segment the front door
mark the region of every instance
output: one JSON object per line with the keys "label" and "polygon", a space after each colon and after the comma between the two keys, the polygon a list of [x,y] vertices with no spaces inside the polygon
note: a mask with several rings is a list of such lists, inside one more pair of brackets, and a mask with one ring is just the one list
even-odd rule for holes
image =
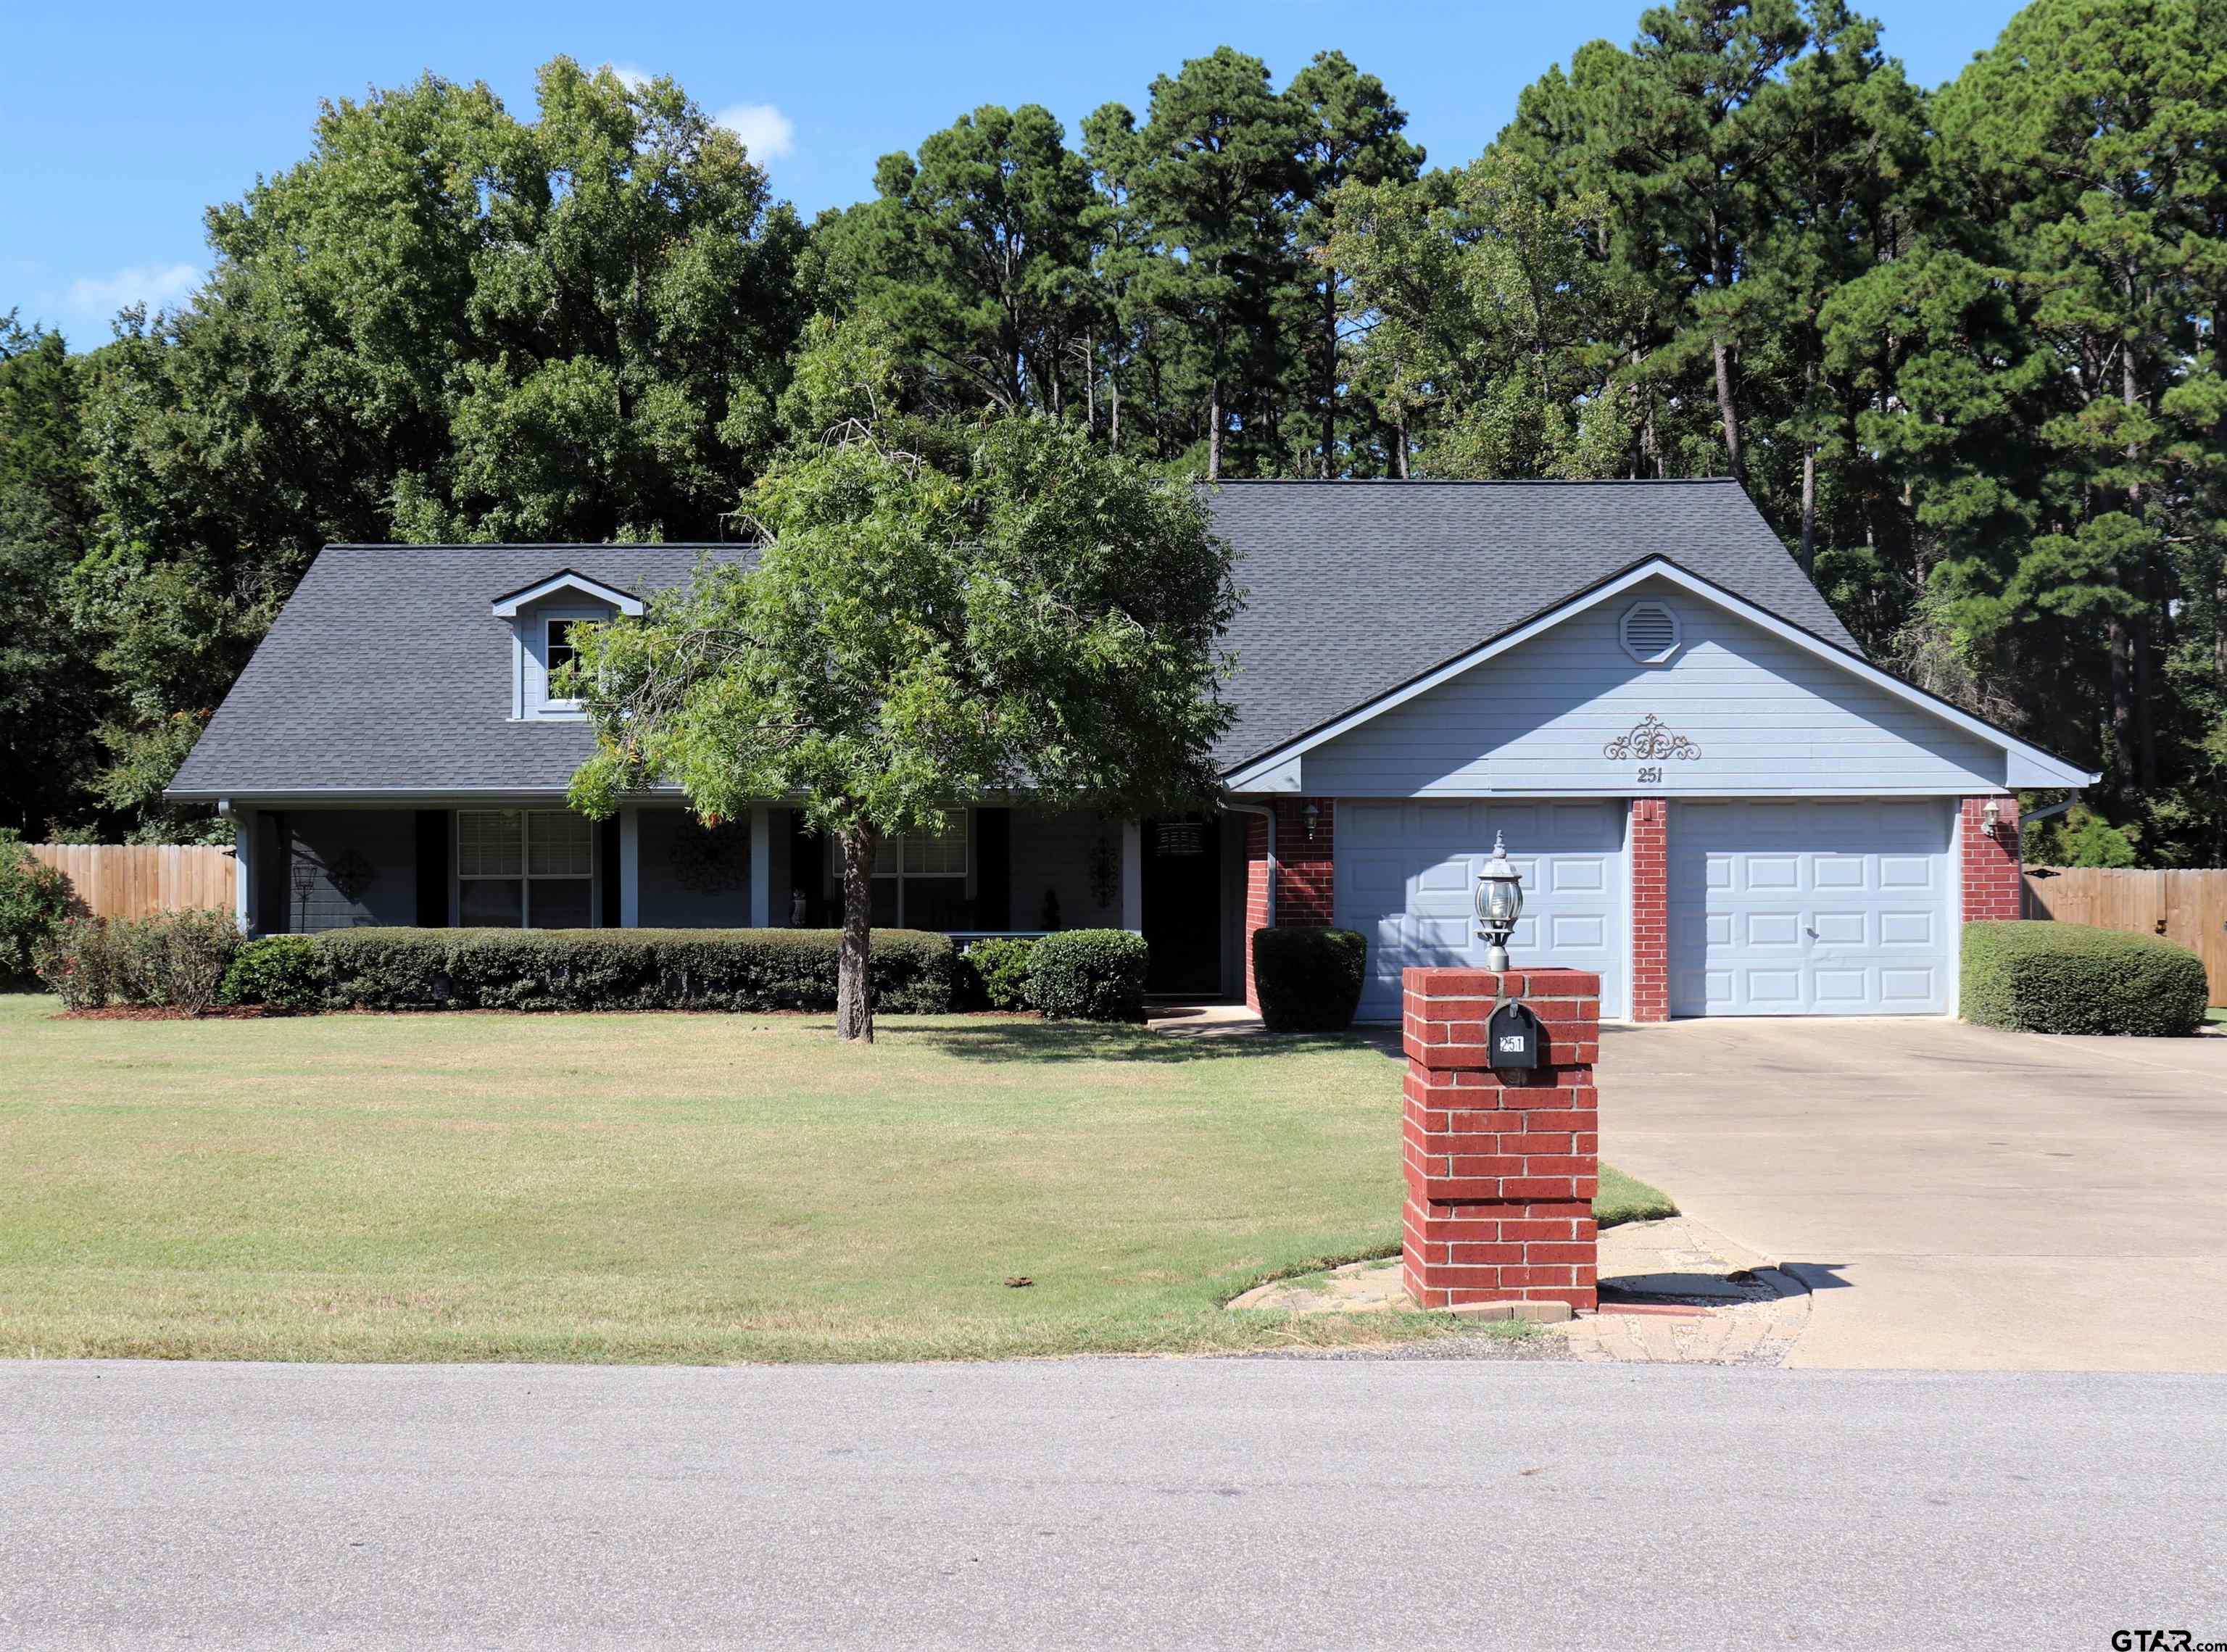
{"label": "front door", "polygon": [[1220,822],[1216,815],[1194,815],[1145,821],[1142,827],[1142,923],[1150,950],[1146,989],[1154,994],[1213,996],[1221,991]]}

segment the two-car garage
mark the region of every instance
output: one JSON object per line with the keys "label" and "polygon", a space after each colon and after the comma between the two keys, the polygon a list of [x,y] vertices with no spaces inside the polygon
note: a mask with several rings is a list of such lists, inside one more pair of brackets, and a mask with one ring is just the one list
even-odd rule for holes
{"label": "two-car garage", "polygon": [[[1956,894],[1956,803],[1948,798],[1679,800],[1669,805],[1667,859],[1669,1011],[1675,1016],[1941,1013],[1950,1008]],[[1366,935],[1371,947],[1361,1012],[1367,1020],[1397,1019],[1401,970],[1409,966],[1483,963],[1471,902],[1477,875],[1500,833],[1525,881],[1526,915],[1509,947],[1518,962],[1582,968],[1600,973],[1605,1015],[1629,1015],[1633,874],[1624,800],[1339,801],[1337,819],[1336,922]]]}

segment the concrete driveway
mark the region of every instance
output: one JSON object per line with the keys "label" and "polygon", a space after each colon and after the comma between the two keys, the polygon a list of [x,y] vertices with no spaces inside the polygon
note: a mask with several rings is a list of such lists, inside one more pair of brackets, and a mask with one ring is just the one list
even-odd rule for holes
{"label": "concrete driveway", "polygon": [[1601,1062],[1603,1157],[1670,1192],[1692,1216],[1797,1272],[1814,1290],[1811,1322],[1788,1362],[1832,1368],[2227,1371],[2227,1038],[2124,1040],[2013,1035],[1933,1018],[1709,1021],[1607,1030]]}

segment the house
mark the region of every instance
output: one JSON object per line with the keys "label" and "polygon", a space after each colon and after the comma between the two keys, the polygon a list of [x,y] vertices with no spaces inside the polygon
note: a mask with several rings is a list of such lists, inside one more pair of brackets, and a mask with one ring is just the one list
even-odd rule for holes
{"label": "house", "polygon": [[[1219,752],[1229,800],[1216,813],[1144,822],[1031,810],[1024,796],[977,800],[943,833],[884,845],[874,879],[875,922],[969,934],[1114,925],[1152,941],[1156,992],[1252,998],[1246,935],[1261,925],[1338,923],[1370,940],[1364,1016],[1395,1017],[1403,966],[1478,960],[1471,891],[1497,835],[1524,876],[1528,907],[1510,947],[1516,960],[1598,970],[1608,1015],[1643,1021],[1675,1016],[1952,1011],[1962,921],[2018,913],[2017,788],[2080,787],[2097,778],[1871,664],[1735,483],[1718,482],[1222,483],[1208,495],[1218,529],[1237,550],[1247,603],[1234,628],[1235,724]],[[592,744],[579,708],[549,693],[572,623],[640,612],[646,597],[735,546],[331,545],[320,555],[177,776],[169,795],[224,807],[238,825],[239,918],[258,932],[375,924],[582,926],[830,925],[839,905],[831,852],[780,799],[713,828],[660,793],[598,826],[565,810],[566,781]]]}

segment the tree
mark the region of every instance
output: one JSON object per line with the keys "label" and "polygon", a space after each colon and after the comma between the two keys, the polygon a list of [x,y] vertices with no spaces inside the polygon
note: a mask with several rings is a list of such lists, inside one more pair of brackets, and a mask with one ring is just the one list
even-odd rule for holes
{"label": "tree", "polygon": [[871,1040],[870,890],[876,845],[891,835],[935,829],[967,799],[1017,789],[1050,807],[1090,807],[1130,813],[1198,804],[1219,787],[1209,749],[1232,715],[1215,692],[1227,664],[1219,642],[1235,607],[1230,551],[1211,534],[1203,506],[1183,485],[1154,479],[1094,444],[1085,431],[1030,412],[947,424],[882,413],[896,370],[889,344],[856,324],[816,330],[813,379],[833,392],[847,386],[861,416],[784,457],[756,485],[749,501],[763,537],[756,567],[705,566],[686,589],[654,602],[645,622],[599,628],[584,637],[579,668],[598,745],[571,785],[575,805],[600,816],[651,780],[678,783],[703,818],[730,819],[767,800],[792,799],[839,850],[844,902],[837,1024],[843,1038]]}
{"label": "tree", "polygon": [[1039,105],[1011,111],[987,105],[921,143],[917,161],[903,152],[884,156],[875,172],[876,199],[825,219],[815,231],[826,284],[844,312],[874,316],[912,355],[923,359],[935,380],[935,402],[950,409],[1034,407],[1058,417],[1089,395],[1091,335],[1096,316],[1088,220],[1094,201],[1089,173],[1081,156],[1066,148],[1061,124]]}
{"label": "tree", "polygon": [[1319,431],[1313,473],[1325,478],[1343,473],[1338,448],[1340,386],[1345,378],[1341,348],[1346,294],[1340,268],[1326,250],[1333,239],[1335,195],[1344,186],[1412,182],[1419,175],[1426,152],[1401,136],[1407,119],[1377,77],[1361,73],[1342,52],[1320,52],[1285,90],[1300,142],[1301,201],[1294,227],[1301,253],[1312,264],[1314,306],[1305,355],[1312,371],[1311,398]]}
{"label": "tree", "polygon": [[1206,476],[1221,477],[1233,405],[1246,408],[1248,445],[1272,453],[1281,409],[1276,399],[1290,346],[1278,323],[1279,304],[1299,279],[1290,218],[1305,182],[1297,156],[1301,143],[1292,104],[1272,92],[1265,63],[1225,47],[1152,82],[1149,116],[1141,129],[1125,108],[1107,105],[1085,122],[1090,163],[1126,203],[1130,244],[1157,254],[1133,263],[1125,283],[1133,315],[1140,310],[1174,324],[1184,337],[1190,378],[1204,400]]}
{"label": "tree", "polygon": [[118,692],[103,795],[119,810],[157,811],[160,791],[319,545],[335,540],[719,537],[720,519],[772,449],[772,412],[799,321],[792,277],[801,230],[787,208],[769,208],[764,175],[739,144],[666,79],[636,88],[559,57],[539,74],[539,119],[520,122],[485,87],[434,78],[322,111],[310,156],[207,214],[214,271],[179,312],[129,316],[89,369],[86,422],[100,437],[88,483],[97,513],[73,588],[76,627],[99,651]]}
{"label": "tree", "polygon": [[0,641],[0,681],[7,684],[8,713],[0,719],[0,828],[35,834],[85,807],[84,787],[99,760],[93,730],[106,711],[106,696],[87,642],[69,623],[66,576],[80,554],[92,521],[91,460],[82,422],[84,364],[67,355],[61,335],[36,327],[25,329],[12,311],[0,316],[0,583],[10,595],[13,621]]}

